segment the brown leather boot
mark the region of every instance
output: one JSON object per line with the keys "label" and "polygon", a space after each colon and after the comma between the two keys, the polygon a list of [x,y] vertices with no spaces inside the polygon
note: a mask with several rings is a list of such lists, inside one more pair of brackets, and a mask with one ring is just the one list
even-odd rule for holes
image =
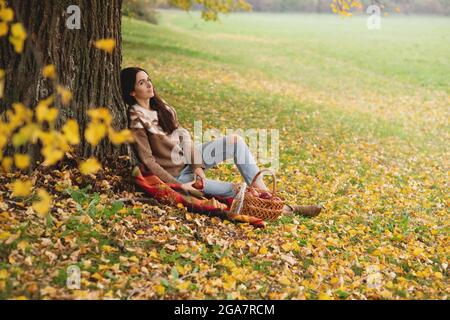
{"label": "brown leather boot", "polygon": [[294,214],[307,217],[314,217],[320,214],[320,213],[323,208],[323,206],[319,205],[299,206],[301,205],[287,205],[289,204],[285,205],[291,210],[284,212],[288,215],[290,215]]}

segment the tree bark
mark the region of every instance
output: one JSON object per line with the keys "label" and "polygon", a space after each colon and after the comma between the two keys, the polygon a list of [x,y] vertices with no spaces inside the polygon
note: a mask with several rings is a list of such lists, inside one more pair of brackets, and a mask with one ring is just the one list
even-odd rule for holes
{"label": "tree bark", "polygon": [[[52,81],[43,78],[41,70],[44,65],[55,64],[58,76],[58,82],[73,92],[73,99],[70,105],[64,105],[57,99],[54,106],[59,108],[59,116],[56,127],[60,128],[68,118],[76,119],[80,127],[81,141],[75,152],[78,157],[86,158],[94,155],[104,163],[124,154],[136,159],[128,145],[117,147],[105,139],[93,149],[85,140],[83,133],[89,121],[86,112],[91,107],[107,107],[113,116],[113,125],[118,130],[127,128],[127,116],[126,107],[122,100],[120,90],[120,71],[122,59],[121,46],[121,12],[122,0],[9,0],[8,4],[15,10],[16,19],[24,24],[29,37],[22,55],[15,54],[12,46],[4,37],[0,42],[0,67],[6,71],[6,82],[4,99],[0,101],[0,113],[2,114],[15,102],[21,102],[33,109],[38,101],[54,93],[55,89]],[[81,10],[81,30],[71,30],[66,27],[66,22],[70,15],[66,9],[71,5],[78,5]],[[116,40],[117,45],[113,53],[109,54],[94,47],[95,40],[111,38]],[[38,147],[27,145],[26,150],[34,160],[41,159]]]}

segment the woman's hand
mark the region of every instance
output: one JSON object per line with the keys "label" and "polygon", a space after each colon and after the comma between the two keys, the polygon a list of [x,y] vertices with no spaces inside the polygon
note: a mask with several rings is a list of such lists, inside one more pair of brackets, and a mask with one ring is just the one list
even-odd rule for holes
{"label": "woman's hand", "polygon": [[198,190],[203,190],[205,185],[205,174],[202,168],[198,168],[194,170],[195,184],[192,186]]}
{"label": "woman's hand", "polygon": [[200,176],[203,180],[206,179],[206,176],[203,169],[201,168],[196,168],[194,171],[194,177],[196,176]]}
{"label": "woman's hand", "polygon": [[203,197],[203,193],[199,190],[193,187],[193,183],[196,181],[191,181],[193,182],[186,183],[181,185],[182,190],[190,194],[195,196],[196,197],[201,198]]}
{"label": "woman's hand", "polygon": [[193,184],[196,182],[194,181],[187,183],[181,185],[182,190],[190,193],[193,192],[198,192],[198,190],[193,187]]}

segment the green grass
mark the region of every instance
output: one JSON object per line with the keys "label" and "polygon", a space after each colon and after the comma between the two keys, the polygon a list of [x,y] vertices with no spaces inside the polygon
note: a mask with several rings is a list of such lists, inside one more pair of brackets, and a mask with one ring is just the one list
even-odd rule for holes
{"label": "green grass", "polygon": [[[395,17],[382,19],[382,30],[372,31],[366,28],[364,18],[344,19],[332,16],[280,14],[236,14],[225,17],[218,23],[207,23],[200,20],[196,14],[189,15],[174,11],[163,12],[160,27],[125,19],[124,26],[124,40],[125,64],[139,64],[149,68],[158,88],[174,104],[178,104],[183,115],[189,123],[201,111],[214,127],[221,124],[213,113],[220,110],[219,101],[227,102],[227,109],[242,104],[258,103],[257,107],[245,107],[252,114],[255,108],[270,112],[273,105],[285,104],[279,115],[289,117],[293,111],[309,114],[319,109],[327,126],[343,125],[363,134],[368,130],[382,136],[398,136],[407,140],[414,136],[421,137],[422,142],[434,143],[448,127],[447,118],[442,116],[448,111],[449,75],[450,38],[449,19],[432,17]],[[216,79],[222,84],[211,89],[211,78],[218,74],[225,79]],[[257,117],[247,124],[260,127],[262,119]],[[285,99],[286,91],[302,99]],[[206,104],[215,104],[215,110],[206,110]],[[433,111],[422,107],[433,103]],[[264,91],[267,86],[273,87],[274,92]],[[186,100],[194,100],[205,104],[201,105]]]}
{"label": "green grass", "polygon": [[[203,120],[203,129],[218,128],[224,134],[226,129],[278,129],[280,134],[280,169],[277,173],[280,194],[292,203],[324,203],[327,209],[320,217],[311,221],[302,219],[295,221],[304,227],[298,237],[279,237],[279,228],[296,222],[290,217],[285,217],[265,230],[256,232],[259,241],[296,241],[303,248],[310,248],[325,255],[326,265],[317,257],[303,259],[304,268],[321,265],[326,269],[334,261],[359,276],[366,266],[382,255],[386,270],[405,275],[389,289],[395,297],[442,297],[445,290],[434,280],[426,285],[419,279],[424,287],[412,293],[407,290],[407,281],[416,278],[400,267],[416,259],[411,251],[416,247],[422,247],[429,260],[407,268],[427,274],[440,270],[439,263],[446,259],[445,234],[449,230],[447,186],[449,157],[450,53],[450,19],[441,17],[395,16],[382,18],[382,30],[368,30],[363,17],[347,19],[326,15],[277,14],[234,14],[224,18],[218,23],[204,23],[197,13],[187,14],[176,11],[163,11],[158,27],[126,18],[123,25],[124,66],[138,65],[148,70],[159,93],[176,108],[182,125],[192,130],[194,120]],[[243,181],[232,166],[224,165],[206,174],[217,179]],[[345,299],[353,289],[343,287],[335,292],[335,297]],[[262,260],[254,269],[265,272],[271,268]],[[312,286],[304,290],[313,298],[320,293]],[[410,256],[402,257],[406,245]],[[353,265],[355,255],[361,264]]]}

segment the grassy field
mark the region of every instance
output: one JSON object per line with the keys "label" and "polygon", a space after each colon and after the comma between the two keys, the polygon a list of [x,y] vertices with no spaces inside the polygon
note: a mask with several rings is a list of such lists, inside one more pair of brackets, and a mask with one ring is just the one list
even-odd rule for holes
{"label": "grassy field", "polygon": [[[300,245],[294,252],[299,264],[292,267],[275,267],[275,275],[283,274],[293,281],[281,282],[279,290],[259,291],[246,284],[247,290],[239,290],[236,297],[317,297],[321,294],[335,298],[350,295],[354,298],[369,296],[385,298],[445,298],[448,294],[447,278],[448,244],[448,156],[450,88],[450,19],[434,17],[390,17],[382,19],[382,30],[367,30],[364,18],[343,19],[332,16],[281,14],[236,14],[225,17],[218,23],[204,23],[197,15],[169,11],[162,14],[159,27],[125,19],[124,26],[125,65],[138,65],[148,69],[161,95],[178,109],[183,126],[192,127],[193,120],[202,120],[205,128],[263,128],[280,130],[280,187],[286,199],[299,203],[324,203],[327,209],[322,216],[312,221],[285,219],[280,224],[243,240],[248,243],[269,248],[267,263],[271,266],[284,244],[293,242]],[[374,265],[381,270],[384,285],[378,289],[367,288],[367,268]],[[208,175],[222,179],[240,181],[239,174],[229,165],[224,165]],[[294,250],[286,245],[281,254]],[[237,259],[241,254],[235,251],[231,256]],[[276,275],[267,281],[277,281]]]}
{"label": "grassy field", "polygon": [[[54,208],[43,222],[26,203],[12,203],[1,188],[0,217],[0,299],[306,299],[448,299],[449,221],[449,182],[450,22],[448,18],[395,16],[382,18],[382,30],[368,31],[364,17],[345,19],[333,16],[278,14],[233,14],[216,23],[205,23],[194,13],[163,11],[159,26],[123,18],[124,67],[134,65],[147,68],[160,95],[177,109],[181,125],[192,130],[195,120],[203,120],[203,129],[218,128],[225,134],[225,129],[279,129],[280,145],[279,191],[289,202],[303,204],[322,203],[326,208],[318,218],[285,217],[261,229],[186,212],[186,209],[140,203],[124,203],[118,199],[136,197],[127,190],[115,191],[123,179],[105,168],[101,176],[90,180],[96,188],[76,188],[85,184],[74,168],[37,174],[55,198]],[[241,178],[234,165],[224,164],[206,173],[211,178],[240,182]],[[80,290],[69,289],[66,285],[70,265],[77,265],[82,273]],[[0,186],[7,182],[0,175]]]}

